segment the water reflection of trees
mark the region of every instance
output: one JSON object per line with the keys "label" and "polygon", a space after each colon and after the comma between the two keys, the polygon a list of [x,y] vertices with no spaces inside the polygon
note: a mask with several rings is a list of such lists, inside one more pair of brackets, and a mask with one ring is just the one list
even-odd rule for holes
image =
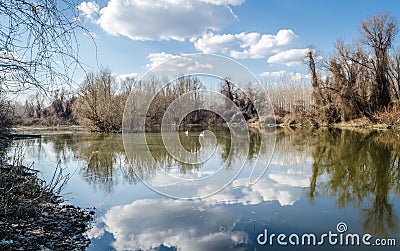
{"label": "water reflection of trees", "polygon": [[96,189],[99,189],[108,192],[112,192],[115,185],[119,184],[118,175],[115,175],[115,172],[120,171],[124,174],[125,157],[123,144],[121,135],[114,134],[94,133],[80,133],[78,134],[70,134],[56,135],[49,137],[44,137],[42,143],[46,144],[51,143],[54,153],[56,154],[57,160],[67,163],[73,158],[74,159],[83,160],[86,165],[80,166],[79,173],[84,179]]}
{"label": "water reflection of trees", "polygon": [[76,147],[77,147],[76,156],[80,159],[84,159],[86,163],[80,170],[81,175],[90,183],[110,193],[119,182],[118,175],[114,175],[115,172],[124,170],[125,164],[125,157],[122,139],[121,135],[104,134],[98,133],[100,134],[95,134],[90,138],[77,142]]}
{"label": "water reflection of trees", "polygon": [[[135,144],[135,139],[133,138],[129,140],[133,144],[126,144],[127,150],[129,153],[130,163],[136,174],[145,179],[150,174],[155,174],[155,172],[159,167],[166,169],[173,167],[177,167],[182,175],[191,172],[196,171],[202,168],[204,164],[194,164],[176,161],[168,152],[164,144],[160,133],[146,133],[146,146]],[[229,130],[216,130],[209,128],[213,132],[216,137],[217,143],[216,147],[221,150],[220,157],[223,162],[226,163],[226,168],[230,168],[233,163],[234,156],[245,156],[249,150],[248,158],[252,158],[256,151],[260,148],[261,140],[259,134],[253,132],[249,133],[250,141],[250,149],[246,148],[247,137],[237,137],[239,142],[232,144],[231,135]],[[199,141],[199,137],[200,131],[193,130],[188,136],[181,132],[179,135],[180,142],[185,150],[191,153],[197,153],[202,150]],[[183,151],[179,152],[178,157],[185,160]],[[151,155],[146,155],[142,153],[148,148]],[[236,131],[239,135],[241,132]]]}
{"label": "water reflection of trees", "polygon": [[[313,174],[311,179],[309,196],[312,201],[320,193],[335,197],[339,207],[353,206],[360,209],[364,230],[380,236],[394,236],[398,229],[398,217],[393,210],[393,206],[390,201],[391,191],[399,194],[399,143],[395,140],[397,136],[394,132],[372,131],[355,132],[347,130],[318,130],[313,138],[313,154],[314,162],[312,166]],[[318,178],[327,175],[327,180]]]}
{"label": "water reflection of trees", "polygon": [[[71,158],[82,160],[86,163],[80,167],[80,174],[85,180],[96,188],[108,192],[112,192],[113,188],[122,181],[133,183],[155,176],[158,169],[163,168],[167,169],[173,167],[177,168],[182,175],[191,172],[196,171],[202,168],[202,164],[192,164],[175,161],[164,146],[161,134],[157,133],[146,133],[147,146],[132,144],[127,146],[130,152],[129,160],[125,153],[124,142],[121,134],[87,133],[81,133],[79,134],[72,134],[54,135],[50,137],[44,137],[41,142],[52,146],[52,149],[58,160],[68,164]],[[236,144],[231,144],[231,135],[229,130],[211,129],[215,133],[217,141],[217,147],[222,161],[227,163],[226,167],[230,168],[233,163],[235,156],[243,156],[247,154],[249,159],[256,157],[260,149],[261,141],[261,134],[251,130],[249,134],[250,139],[249,148],[244,147],[245,137],[241,138]],[[194,153],[200,151],[201,147],[199,140],[200,131],[193,130],[188,137],[183,132],[179,136],[182,146],[188,151]],[[148,146],[151,155],[142,154]]]}

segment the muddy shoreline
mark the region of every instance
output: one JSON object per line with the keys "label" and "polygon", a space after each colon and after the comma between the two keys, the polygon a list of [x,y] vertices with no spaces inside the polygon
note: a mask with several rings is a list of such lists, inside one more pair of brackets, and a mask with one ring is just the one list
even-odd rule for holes
{"label": "muddy shoreline", "polygon": [[63,204],[63,198],[56,192],[55,187],[47,184],[42,180],[38,178],[36,171],[24,166],[13,166],[2,163],[0,167],[0,250],[85,250],[90,243],[90,239],[84,234],[87,230],[95,212],[89,209],[83,209],[70,205]]}

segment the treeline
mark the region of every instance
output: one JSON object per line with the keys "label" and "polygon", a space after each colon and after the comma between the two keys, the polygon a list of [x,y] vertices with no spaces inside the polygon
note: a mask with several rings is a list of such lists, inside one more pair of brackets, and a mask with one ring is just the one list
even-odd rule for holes
{"label": "treeline", "polygon": [[385,13],[370,17],[361,23],[360,32],[360,38],[352,44],[346,44],[342,41],[338,41],[331,56],[322,60],[318,60],[313,49],[308,52],[308,64],[312,79],[313,97],[317,119],[322,122],[331,123],[353,120],[364,116],[373,122],[382,122],[390,124],[400,123],[400,55],[399,46],[395,44],[395,39],[398,32],[396,20]]}
{"label": "treeline", "polygon": [[12,126],[30,126],[34,125],[45,126],[74,125],[81,125],[90,128],[91,130],[108,132],[119,131],[121,127],[125,102],[130,92],[134,79],[129,78],[117,83],[115,76],[108,70],[102,70],[98,73],[88,73],[79,90],[71,92],[68,92],[64,89],[52,92],[52,95],[37,95],[28,99],[23,103],[15,101],[8,101],[3,97],[0,102],[0,115],[1,123],[0,128],[8,128]]}
{"label": "treeline", "polygon": [[[134,78],[127,78],[119,82],[109,70],[102,70],[97,73],[88,73],[83,81],[80,89],[76,92],[68,93],[64,90],[54,92],[49,103],[44,97],[36,96],[28,100],[23,104],[16,102],[2,102],[2,111],[8,111],[1,114],[4,127],[15,125],[29,126],[36,125],[48,126],[69,125],[79,125],[89,128],[94,131],[111,132],[117,132],[121,130],[124,110],[126,102],[130,94],[142,96],[152,96],[151,84],[144,90],[145,94],[133,91]],[[170,82],[164,79],[165,86],[156,93],[147,111],[145,127],[149,129],[160,126],[164,115],[170,104],[180,96],[193,91],[201,90],[204,86],[197,77],[181,77]],[[250,98],[245,92],[236,87],[228,80],[223,80],[220,84],[219,91],[235,104],[240,110],[240,114],[230,114],[233,123],[241,115],[248,121],[253,122],[258,120],[258,114],[251,100],[256,97]],[[222,124],[226,122],[217,114],[206,110],[198,110],[187,115],[182,121],[182,125],[193,124]],[[192,102],[204,102],[204,100],[199,100],[194,92]],[[255,91],[247,90],[255,95]],[[151,81],[163,81],[155,79]]]}
{"label": "treeline", "polygon": [[46,101],[50,98],[39,95],[26,99],[24,103],[18,101],[8,100],[5,95],[0,95],[0,131],[2,132],[8,130],[11,126],[16,125],[28,126],[37,125],[45,126],[60,125],[73,125],[77,124],[72,113],[72,106],[76,100],[76,95],[67,93],[66,90],[54,91],[50,99],[51,101],[49,105]]}
{"label": "treeline", "polygon": [[[233,111],[228,105],[201,95],[200,91],[206,89],[200,79],[196,77],[184,76],[171,81],[152,79],[139,82],[138,86],[145,86],[145,88],[139,88],[131,90],[131,97],[127,104],[132,110],[131,119],[138,119],[139,114],[135,115],[140,106],[136,104],[137,100],[146,99],[151,99],[151,103],[146,111],[145,126],[146,130],[158,129],[165,118],[170,122],[179,124],[182,126],[193,124],[202,125],[221,125],[230,122],[234,123],[239,122],[240,118],[244,118],[248,122],[256,122],[259,118],[258,113],[253,103],[256,99],[263,104],[265,99],[261,100],[261,95],[254,89],[243,90],[234,85],[230,80],[226,79],[220,81],[216,91],[218,91],[227,98],[227,102],[233,103],[238,108]],[[184,101],[180,100],[181,106],[174,106],[174,111],[168,115],[166,113],[171,104],[184,94]],[[187,108],[188,103],[199,109],[191,112],[182,118],[178,116]],[[213,109],[208,110],[199,108],[206,106],[204,104],[213,102]],[[158,90],[154,86],[160,86],[160,83],[166,83]],[[216,110],[220,111],[219,114],[213,111]],[[175,118],[166,118],[171,115]]]}
{"label": "treeline", "polygon": [[[72,107],[72,115],[78,124],[88,127],[96,131],[113,132],[117,132],[121,130],[125,106],[130,94],[134,100],[137,97],[148,97],[153,99],[146,111],[146,130],[151,130],[154,128],[159,128],[166,111],[173,101],[185,94],[190,94],[190,102],[206,102],[200,99],[196,92],[204,88],[203,83],[196,77],[180,77],[173,81],[152,79],[153,83],[147,83],[143,85],[147,88],[133,88],[136,79],[130,78],[117,82],[114,76],[108,71],[104,70],[97,73],[88,74],[81,87],[77,97]],[[259,118],[250,98],[243,91],[236,87],[228,80],[223,80],[220,84],[219,91],[226,96],[239,107],[240,113],[248,121],[254,121]],[[196,124],[222,124],[226,122],[216,113],[206,110],[195,110],[182,119],[181,125]],[[153,89],[161,83],[166,83],[160,90]],[[232,121],[240,114],[231,114]],[[144,84],[139,82],[138,85]]]}
{"label": "treeline", "polygon": [[[76,125],[87,127],[94,131],[117,132],[121,130],[124,108],[129,95],[136,96],[148,96],[153,98],[146,115],[146,127],[149,129],[160,126],[165,112],[172,102],[179,97],[192,91],[198,91],[205,88],[202,82],[196,77],[180,77],[173,81],[152,79],[153,83],[146,83],[143,93],[135,93],[136,89],[132,87],[134,86],[136,79],[130,77],[119,82],[109,70],[102,70],[96,73],[88,73],[83,81],[80,89],[70,93],[65,90],[56,91],[48,98],[38,95],[27,100],[23,103],[15,102],[0,102],[3,107],[0,111],[7,111],[0,115],[5,118],[0,120],[7,126],[29,126],[36,125],[43,126]],[[224,111],[229,121],[226,121],[216,113],[205,110],[200,110],[190,113],[181,121],[182,125],[196,124],[201,125],[221,125],[227,122],[238,122],[242,115],[247,122],[252,123],[260,120],[257,110],[253,102],[261,104],[258,108],[263,108],[263,104],[267,104],[267,96],[269,96],[274,108],[278,121],[286,115],[291,113],[309,110],[312,105],[311,100],[311,87],[303,80],[292,81],[289,76],[283,75],[277,82],[271,83],[265,82],[267,93],[263,90],[259,90],[250,85],[244,90],[240,89],[227,79],[221,80],[217,88],[220,93],[224,95],[238,107],[238,112]],[[165,85],[153,97],[154,87],[159,85],[161,80]],[[200,99],[193,93],[190,102],[208,102]]]}
{"label": "treeline", "polygon": [[274,110],[276,124],[293,124],[306,122],[311,120],[315,111],[314,101],[312,97],[313,89],[307,76],[298,75],[291,73],[293,74],[282,74],[277,78],[269,79],[265,79],[263,83],[266,93],[269,98]]}

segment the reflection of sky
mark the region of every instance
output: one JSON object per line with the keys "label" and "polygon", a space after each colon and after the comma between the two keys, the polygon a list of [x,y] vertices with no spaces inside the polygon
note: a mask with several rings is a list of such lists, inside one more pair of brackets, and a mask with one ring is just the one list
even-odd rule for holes
{"label": "reflection of sky", "polygon": [[[146,199],[134,201],[134,203],[113,207],[101,218],[105,226],[105,230],[113,234],[115,241],[112,245],[116,250],[135,250],[137,249],[148,250],[156,248],[162,245],[169,247],[177,247],[181,250],[229,250],[236,246],[247,243],[247,237],[246,233],[233,230],[235,223],[235,216],[229,213],[222,207],[209,208],[206,210],[202,210],[195,207],[193,202],[167,199],[162,200]],[[90,234],[94,235],[102,232],[96,227]]]}
{"label": "reflection of sky", "polygon": [[[207,197],[204,200],[206,204],[238,204],[249,205],[259,204],[266,201],[278,201],[280,205],[285,206],[292,205],[300,198],[303,188],[309,186],[309,178],[311,174],[301,172],[295,173],[291,173],[292,170],[281,170],[278,172],[270,167],[270,171],[261,179],[255,184],[251,186],[247,186],[248,178],[241,178],[234,181],[232,185],[228,186],[227,188],[213,196]],[[209,189],[214,189],[209,187],[205,187],[199,190],[200,194],[205,192]]]}
{"label": "reflection of sky", "polygon": [[[267,202],[277,201],[281,206],[290,206],[300,199],[303,189],[309,185],[310,172],[309,168],[298,169],[275,166],[257,183],[252,186],[247,186],[248,178],[239,178],[224,190],[214,195],[193,201],[187,201],[167,199],[143,199],[110,208],[89,233],[89,236],[100,239],[105,232],[111,233],[114,238],[113,247],[118,250],[150,250],[161,246],[178,248],[178,250],[236,250],[248,244],[249,236],[245,231],[235,229],[236,222],[240,216],[228,210],[227,206],[237,205],[255,205]],[[207,193],[215,188],[206,186],[198,190],[198,194]]]}

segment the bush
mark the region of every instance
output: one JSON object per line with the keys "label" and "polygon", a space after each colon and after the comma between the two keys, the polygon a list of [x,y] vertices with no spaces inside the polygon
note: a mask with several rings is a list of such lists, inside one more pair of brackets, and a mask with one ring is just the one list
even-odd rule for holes
{"label": "bush", "polygon": [[79,96],[74,104],[72,109],[74,117],[78,119],[79,124],[90,127],[95,131],[110,132],[121,131],[123,114],[125,104],[130,92],[128,86],[123,90],[119,92],[114,78],[110,71],[106,70],[103,70],[97,74],[91,73],[87,75],[80,92]]}

